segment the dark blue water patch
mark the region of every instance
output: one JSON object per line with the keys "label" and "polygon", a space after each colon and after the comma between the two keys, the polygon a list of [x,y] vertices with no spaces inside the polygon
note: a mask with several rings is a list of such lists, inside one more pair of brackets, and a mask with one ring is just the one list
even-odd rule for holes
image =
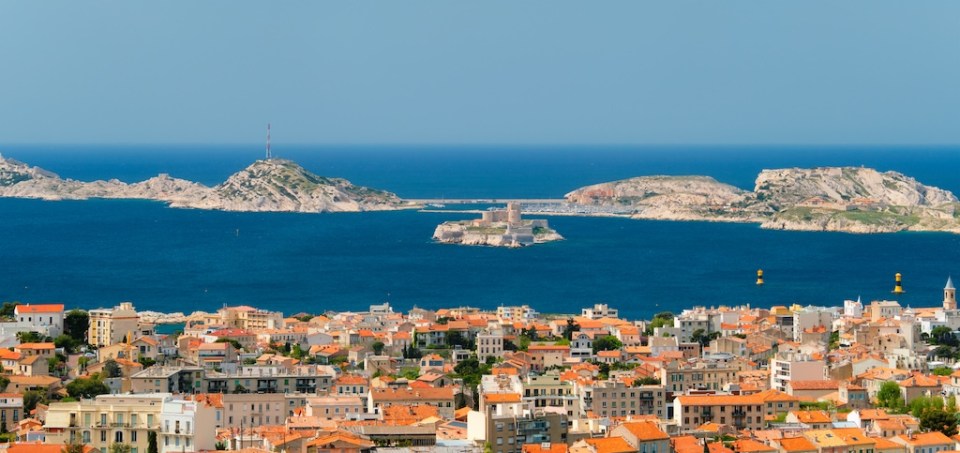
{"label": "dark blue water patch", "polygon": [[[214,310],[225,304],[246,304],[293,313],[303,311],[358,310],[387,299],[401,310],[416,306],[432,308],[467,305],[491,309],[500,304],[529,304],[545,312],[572,311],[596,302],[609,302],[631,317],[647,317],[659,310],[677,311],[689,306],[749,303],[764,306],[795,303],[836,305],[862,294],[864,300],[892,298],[893,273],[903,272],[908,293],[897,298],[906,306],[938,305],[947,274],[959,275],[960,236],[941,233],[907,233],[872,235],[764,230],[753,224],[642,221],[614,218],[550,217],[551,224],[568,240],[521,249],[458,246],[433,243],[429,238],[438,222],[475,217],[464,213],[383,212],[331,214],[243,213],[173,209],[152,201],[98,200],[64,202],[0,199],[0,300],[57,301],[92,309],[131,299],[139,309],[166,311]],[[758,288],[754,283],[756,269],[764,268],[767,284]]]}

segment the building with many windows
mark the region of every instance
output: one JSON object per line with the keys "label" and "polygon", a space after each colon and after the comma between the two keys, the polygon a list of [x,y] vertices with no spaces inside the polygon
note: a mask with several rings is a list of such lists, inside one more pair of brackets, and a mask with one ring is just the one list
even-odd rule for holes
{"label": "building with many windows", "polygon": [[100,308],[89,311],[89,318],[88,341],[91,345],[101,347],[123,342],[129,335],[135,338],[139,325],[139,316],[134,308],[132,302],[123,302],[112,308]]}

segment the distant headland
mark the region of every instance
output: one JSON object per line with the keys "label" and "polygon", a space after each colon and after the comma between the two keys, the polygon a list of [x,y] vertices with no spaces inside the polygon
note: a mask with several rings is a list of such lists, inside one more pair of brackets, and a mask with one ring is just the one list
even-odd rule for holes
{"label": "distant headland", "polygon": [[48,200],[82,200],[91,198],[142,199],[166,202],[172,207],[247,212],[297,212],[308,213],[378,211],[416,208],[420,205],[403,201],[394,193],[355,185],[344,179],[318,176],[289,160],[270,158],[256,161],[245,169],[234,174],[221,184],[211,187],[163,174],[138,183],[129,184],[116,180],[85,182],[62,178],[51,172],[0,156],[0,197],[34,198]]}
{"label": "distant headland", "polygon": [[879,233],[903,231],[938,231],[960,233],[960,205],[956,196],[949,191],[926,185],[898,172],[880,172],[874,169],[857,167],[822,167],[810,169],[793,168],[762,171],[757,177],[754,190],[749,192],[705,176],[646,176],[588,186],[567,193],[564,213],[577,213],[579,208],[583,215],[614,215],[640,219],[669,220],[686,220],[760,223],[763,228],[811,231],[835,231],[855,233]]}

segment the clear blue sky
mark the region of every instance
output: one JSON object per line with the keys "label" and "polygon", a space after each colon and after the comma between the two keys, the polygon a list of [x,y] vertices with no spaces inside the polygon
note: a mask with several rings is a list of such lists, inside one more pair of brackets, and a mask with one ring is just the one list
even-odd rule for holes
{"label": "clear blue sky", "polygon": [[0,145],[22,143],[260,143],[266,121],[273,122],[276,143],[361,144],[960,144],[960,1],[600,1],[270,1],[43,1],[0,1]]}

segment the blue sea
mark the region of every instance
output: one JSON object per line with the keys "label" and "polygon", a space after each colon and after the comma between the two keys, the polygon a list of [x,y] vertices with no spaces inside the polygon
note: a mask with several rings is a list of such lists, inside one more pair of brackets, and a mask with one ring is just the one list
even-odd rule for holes
{"label": "blue sea", "polygon": [[[73,307],[94,308],[129,300],[140,310],[179,311],[214,310],[226,304],[247,304],[288,313],[357,310],[388,300],[396,309],[530,304],[542,312],[575,312],[592,303],[607,302],[634,319],[696,305],[747,304],[758,306],[793,304],[840,305],[845,298],[890,299],[894,273],[902,272],[907,293],[896,298],[907,306],[939,305],[947,275],[960,276],[960,235],[937,233],[905,233],[874,235],[772,231],[750,224],[642,221],[608,218],[550,217],[551,224],[568,240],[521,249],[477,248],[435,244],[430,240],[434,227],[442,221],[469,218],[476,214],[400,212],[323,214],[241,213],[172,209],[156,202],[130,200],[46,201],[0,198],[0,301],[61,302]],[[703,174],[750,190],[760,169],[792,166],[861,165],[906,173],[925,183],[960,192],[960,148],[644,147],[278,147],[278,153],[321,175],[344,177],[356,183],[389,190],[409,198],[558,198],[579,186],[641,175],[662,174]],[[0,153],[79,180],[116,178],[130,183],[164,173],[213,185],[262,156],[257,146],[6,146]],[[758,288],[754,283],[756,269],[763,268],[768,284]]]}

